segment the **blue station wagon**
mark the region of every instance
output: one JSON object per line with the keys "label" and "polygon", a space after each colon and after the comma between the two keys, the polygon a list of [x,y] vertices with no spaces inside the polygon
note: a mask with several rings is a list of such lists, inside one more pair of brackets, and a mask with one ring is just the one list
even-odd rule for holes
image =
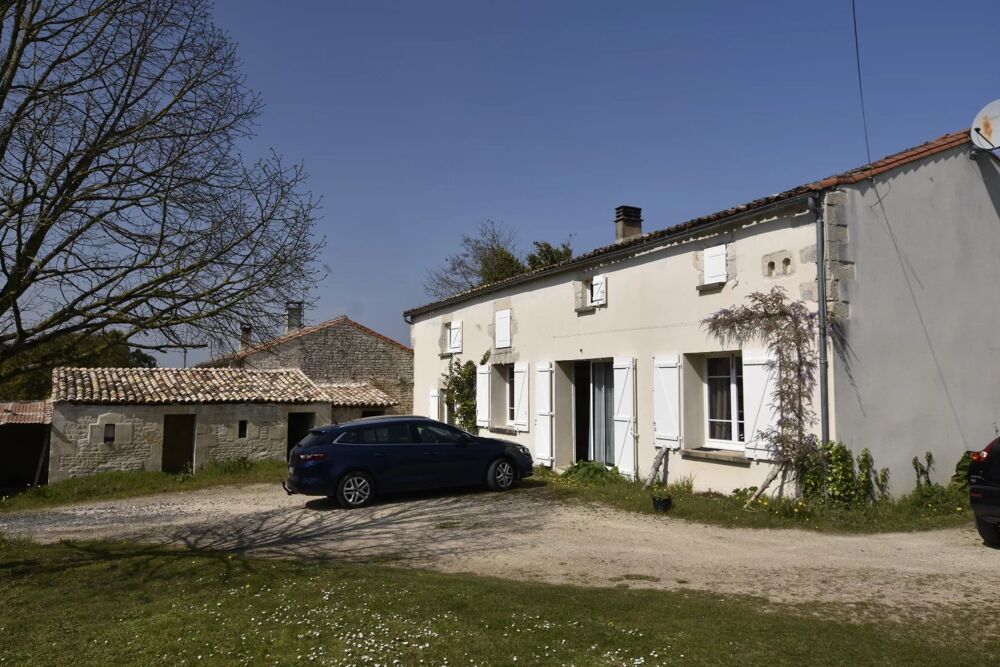
{"label": "blue station wagon", "polygon": [[283,486],[288,493],[331,497],[347,508],[361,507],[371,502],[377,494],[411,490],[482,485],[494,490],[508,490],[521,479],[532,475],[533,463],[529,449],[518,444],[496,439],[475,436],[453,426],[423,417],[411,416],[381,416],[361,419],[314,429],[290,451],[288,477]]}

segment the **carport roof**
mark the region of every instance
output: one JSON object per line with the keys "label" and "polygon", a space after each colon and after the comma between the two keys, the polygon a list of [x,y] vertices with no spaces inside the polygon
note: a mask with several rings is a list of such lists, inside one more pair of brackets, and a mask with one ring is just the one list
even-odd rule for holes
{"label": "carport roof", "polygon": [[11,424],[51,424],[52,418],[52,405],[50,401],[44,400],[36,401],[14,401],[0,402],[0,426]]}
{"label": "carport roof", "polygon": [[52,401],[88,404],[179,404],[216,403],[275,403],[292,404],[329,402],[328,395],[297,369],[263,370],[250,370],[222,368],[57,368],[53,370]]}

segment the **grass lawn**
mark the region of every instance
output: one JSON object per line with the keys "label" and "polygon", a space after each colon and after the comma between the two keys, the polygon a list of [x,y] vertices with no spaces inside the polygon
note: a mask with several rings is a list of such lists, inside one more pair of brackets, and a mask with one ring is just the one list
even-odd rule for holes
{"label": "grass lawn", "polygon": [[145,471],[119,472],[107,472],[56,482],[49,485],[37,487],[10,497],[0,498],[0,511],[25,510],[97,500],[122,498],[161,493],[195,490],[215,486],[249,484],[267,482],[280,483],[286,477],[287,465],[284,461],[269,461],[250,462],[244,459],[235,459],[230,461],[207,465],[195,474],[175,474]]}
{"label": "grass lawn", "polygon": [[[863,533],[923,530],[972,525],[973,517],[966,492],[949,492],[923,498],[915,494],[895,500],[877,503],[863,508],[847,509],[810,505],[799,500],[765,499],[750,508],[745,507],[745,500],[731,495],[696,493],[683,483],[670,486],[673,502],[669,516],[696,522],[731,527],[762,528],[798,528],[827,532]],[[523,481],[523,488],[545,487],[560,501],[604,504],[628,511],[654,513],[649,492],[638,483],[620,477],[606,481],[586,481],[558,475],[545,468],[537,468],[535,477]]]}
{"label": "grass lawn", "polygon": [[747,598],[723,598],[707,593],[551,586],[462,575],[448,575],[380,566],[344,565],[328,561],[266,560],[101,543],[44,545],[0,541],[0,664],[20,665],[179,664],[483,665],[830,664],[971,664],[1000,651],[1000,634],[974,631],[971,619],[951,613],[933,621],[845,620],[825,608],[781,606]]}

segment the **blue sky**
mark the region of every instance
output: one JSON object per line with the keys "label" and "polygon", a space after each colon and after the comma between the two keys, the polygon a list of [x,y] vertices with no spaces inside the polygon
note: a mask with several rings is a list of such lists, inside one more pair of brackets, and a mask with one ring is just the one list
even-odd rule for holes
{"label": "blue sky", "polygon": [[[621,203],[642,207],[647,232],[865,163],[849,2],[383,2],[378,0],[303,2],[217,0],[216,21],[238,44],[249,86],[264,95],[265,109],[247,153],[252,156],[272,148],[309,169],[311,190],[324,199],[318,231],[328,239],[322,262],[329,272],[307,317],[312,323],[343,314],[407,343],[410,337],[401,311],[429,301],[423,290],[425,271],[456,249],[459,238],[487,218],[505,222],[526,249],[533,240],[571,241],[577,253],[608,243],[613,237],[613,209]],[[1000,95],[1000,53],[996,48],[995,2],[859,1],[859,23],[873,158],[967,127],[980,107]]]}

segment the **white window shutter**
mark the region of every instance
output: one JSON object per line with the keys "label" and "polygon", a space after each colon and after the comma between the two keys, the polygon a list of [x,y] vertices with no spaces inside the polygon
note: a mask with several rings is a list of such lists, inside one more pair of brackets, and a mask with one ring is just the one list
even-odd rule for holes
{"label": "white window shutter", "polygon": [[490,426],[490,414],[491,394],[490,389],[491,369],[489,365],[480,365],[477,367],[476,384],[476,420],[477,426],[486,428]]}
{"label": "white window shutter", "polygon": [[495,347],[499,349],[511,347],[511,309],[497,311],[495,314]]}
{"label": "white window shutter", "polygon": [[439,398],[439,393],[438,389],[431,389],[429,393],[428,412],[428,417],[437,420],[440,418]]}
{"label": "white window shutter", "polygon": [[534,456],[536,461],[544,463],[551,463],[553,459],[552,447],[553,443],[553,423],[554,419],[553,402],[553,368],[551,362],[541,362],[536,365],[535,408],[535,441]]}
{"label": "white window shutter", "polygon": [[607,281],[605,275],[597,275],[592,278],[591,291],[591,305],[599,306],[606,305],[607,301]]}
{"label": "white window shutter", "polygon": [[679,410],[680,404],[680,369],[679,356],[675,354],[656,354],[653,361],[653,403],[654,439],[657,446],[675,450],[680,448]]}
{"label": "white window shutter", "polygon": [[776,369],[768,368],[768,364],[774,359],[773,354],[766,350],[744,350],[742,356],[744,396],[744,411],[746,446],[746,454],[749,459],[770,460],[774,458],[769,444],[759,438],[759,432],[777,425],[779,413],[777,407],[771,403],[776,384]]}
{"label": "white window shutter", "polygon": [[448,339],[448,351],[452,353],[462,353],[463,337],[462,320],[457,320],[451,322],[449,326]]}
{"label": "white window shutter", "polygon": [[615,357],[613,363],[613,380],[615,464],[623,475],[634,478],[636,473],[635,447],[636,449],[635,430],[636,413],[635,408],[635,362],[634,358]]}
{"label": "white window shutter", "polygon": [[514,423],[517,431],[528,431],[529,408],[528,407],[528,374],[529,368],[528,364],[519,363],[514,366],[514,396],[515,400],[514,405]]}
{"label": "white window shutter", "polygon": [[727,281],[727,246],[723,244],[704,249],[703,261],[704,269],[703,284],[711,284]]}

